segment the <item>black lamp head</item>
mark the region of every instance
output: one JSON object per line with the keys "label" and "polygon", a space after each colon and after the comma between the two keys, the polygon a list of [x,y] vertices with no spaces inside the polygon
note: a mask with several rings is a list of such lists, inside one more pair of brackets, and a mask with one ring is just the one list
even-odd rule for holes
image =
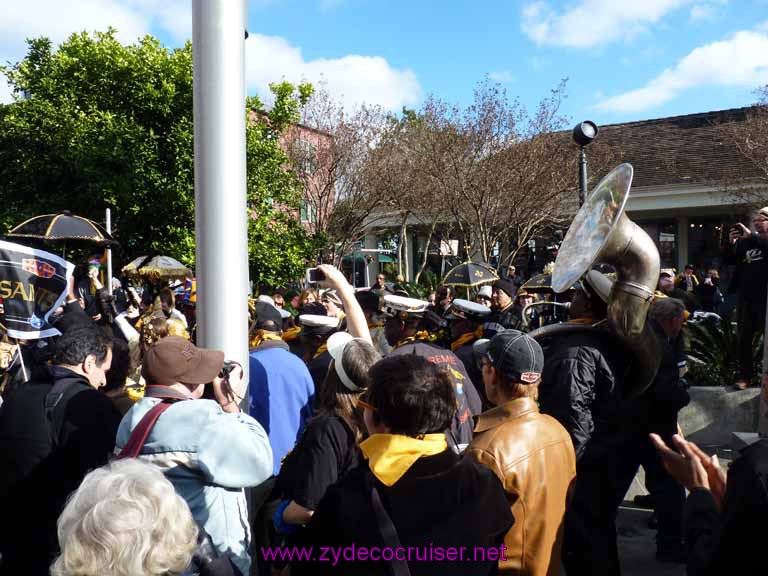
{"label": "black lamp head", "polygon": [[588,120],[579,123],[573,128],[572,136],[575,142],[580,146],[587,146],[596,138],[599,131],[598,126],[593,122]]}

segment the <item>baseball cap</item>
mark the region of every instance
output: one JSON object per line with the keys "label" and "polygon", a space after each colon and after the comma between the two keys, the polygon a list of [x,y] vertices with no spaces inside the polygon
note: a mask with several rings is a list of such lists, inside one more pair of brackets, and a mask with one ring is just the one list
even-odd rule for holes
{"label": "baseball cap", "polygon": [[321,294],[320,299],[322,301],[329,301],[336,305],[338,308],[342,308],[343,304],[340,298],[335,290],[326,290]]}
{"label": "baseball cap", "polygon": [[473,346],[473,352],[479,357],[488,357],[495,369],[514,381],[529,384],[537,383],[540,378],[544,363],[543,352],[540,345],[531,337],[517,330],[506,330],[497,334],[491,339],[480,339]]}
{"label": "baseball cap", "polygon": [[176,383],[189,384],[204,384],[212,381],[220,372],[223,366],[225,356],[223,351],[199,348],[187,340],[177,336],[169,336],[158,341],[147,349],[143,359],[142,375],[148,384],[168,385]]}
{"label": "baseball cap", "polygon": [[283,317],[280,310],[273,305],[263,301],[258,301],[255,306],[256,317],[258,325],[263,325],[271,321],[277,330],[281,330]]}

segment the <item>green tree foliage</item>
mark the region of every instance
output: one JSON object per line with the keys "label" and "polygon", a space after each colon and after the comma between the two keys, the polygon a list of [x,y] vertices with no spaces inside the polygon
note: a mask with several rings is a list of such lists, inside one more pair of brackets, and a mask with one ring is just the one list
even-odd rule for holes
{"label": "green tree foliage", "polygon": [[[0,107],[0,225],[4,230],[34,215],[66,209],[102,222],[106,207],[112,208],[114,228],[125,258],[148,253],[166,253],[189,265],[194,265],[194,212],[192,70],[192,44],[169,51],[150,35],[129,46],[122,45],[111,31],[75,34],[55,49],[47,38],[30,40],[28,53],[20,63],[2,69],[15,90],[16,102]],[[251,214],[249,237],[251,269],[257,283],[273,286],[298,277],[312,245],[292,212],[299,207],[300,189],[279,143],[280,136],[298,117],[299,107],[311,96],[312,86],[273,85],[275,105],[267,113],[259,100],[250,98],[246,105],[250,121],[247,130],[248,198]]]}

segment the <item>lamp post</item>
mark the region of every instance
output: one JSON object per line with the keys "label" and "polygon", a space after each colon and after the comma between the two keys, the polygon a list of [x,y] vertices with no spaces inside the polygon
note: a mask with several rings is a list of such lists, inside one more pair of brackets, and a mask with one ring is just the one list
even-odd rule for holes
{"label": "lamp post", "polygon": [[587,120],[576,125],[573,130],[572,135],[573,139],[580,148],[580,180],[579,203],[580,207],[583,204],[588,194],[587,189],[587,163],[585,151],[585,147],[591,143],[596,138],[599,131],[598,127],[594,122]]}

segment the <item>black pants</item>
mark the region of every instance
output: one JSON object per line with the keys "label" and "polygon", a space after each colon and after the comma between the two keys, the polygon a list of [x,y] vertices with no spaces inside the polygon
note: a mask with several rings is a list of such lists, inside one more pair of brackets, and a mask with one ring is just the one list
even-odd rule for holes
{"label": "black pants", "polygon": [[[654,506],[659,522],[657,537],[657,547],[681,545],[682,541],[682,525],[685,500],[685,490],[665,469],[660,457],[646,434],[639,433],[628,436],[625,448],[619,461],[617,505],[621,503],[641,465],[645,471],[645,481],[647,489],[653,497]],[[670,435],[664,435],[664,441],[669,446],[673,446]]]}
{"label": "black pants", "polygon": [[738,348],[739,370],[740,376],[749,383],[753,375],[753,342],[755,335],[763,332],[765,327],[766,311],[766,302],[764,301],[758,305],[749,302],[743,299],[739,299],[737,306],[738,326]]}
{"label": "black pants", "polygon": [[617,489],[617,452],[603,453],[599,458],[592,457],[587,453],[577,464],[577,474],[573,500],[565,518],[563,556],[563,562],[568,576],[619,576],[620,572],[615,524],[618,507],[615,496]]}

